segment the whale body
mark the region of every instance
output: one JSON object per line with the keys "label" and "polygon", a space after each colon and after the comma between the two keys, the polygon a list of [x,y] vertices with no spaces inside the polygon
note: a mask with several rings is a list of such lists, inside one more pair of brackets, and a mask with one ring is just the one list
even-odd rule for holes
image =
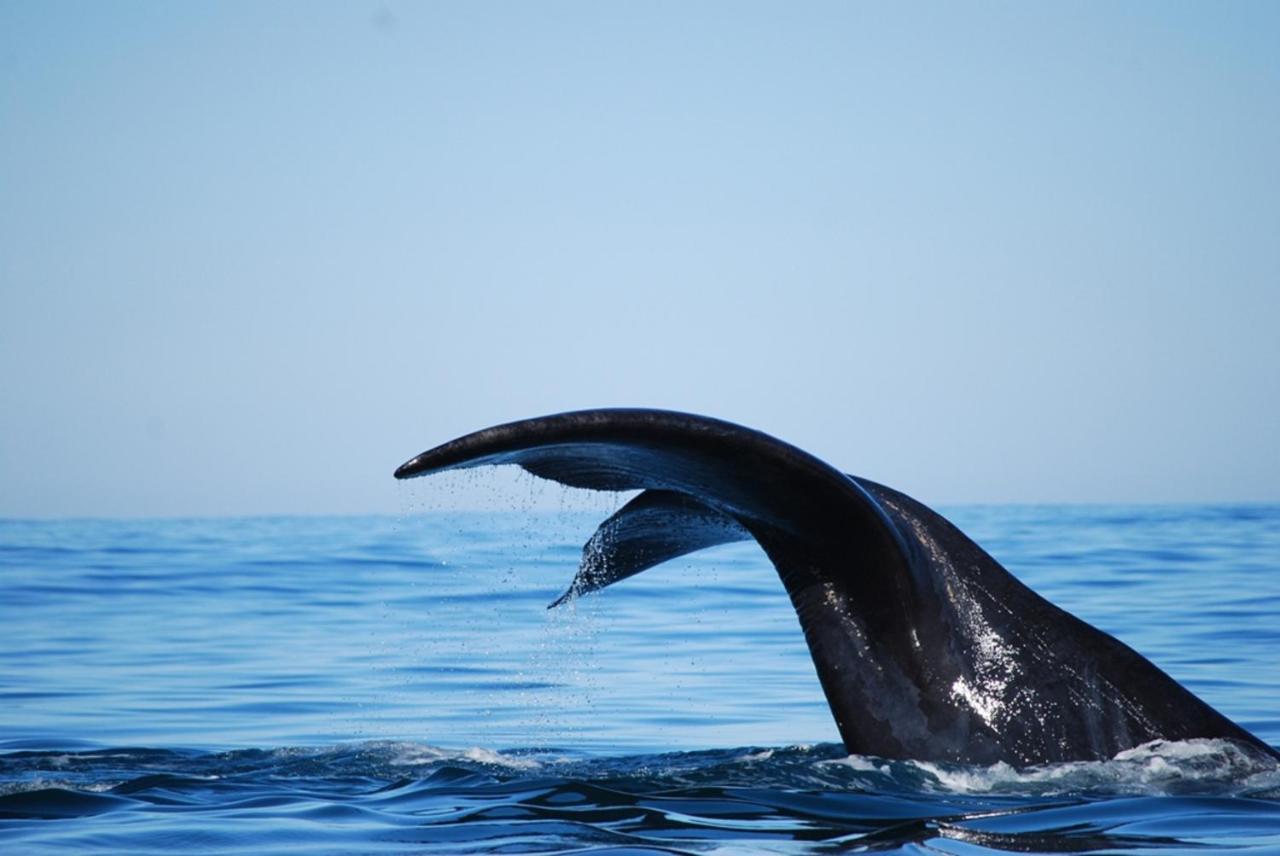
{"label": "whale body", "polygon": [[660,410],[602,409],[557,414],[487,428],[425,451],[395,470],[397,479],[484,465],[517,464],[532,474],[577,488],[642,491],[603,523],[585,545],[579,571],[560,602],[614,583],[673,558],[714,545],[753,538],[771,560],[794,607],[837,726],[848,752],[887,758],[1018,766],[1105,758],[1154,740],[1226,738],[1278,759],[1280,753],[1215,710],[1127,645],[1055,606],[1029,589],[948,521],[919,502],[891,488],[841,472],[794,446],[754,430],[713,418]]}

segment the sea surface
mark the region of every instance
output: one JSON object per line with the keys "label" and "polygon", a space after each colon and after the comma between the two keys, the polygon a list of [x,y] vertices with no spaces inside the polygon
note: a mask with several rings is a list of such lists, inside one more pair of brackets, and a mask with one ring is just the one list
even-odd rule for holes
{"label": "sea surface", "polygon": [[[620,500],[602,497],[594,505],[460,512],[409,505],[400,517],[0,521],[0,853],[819,853],[863,850],[970,854],[998,852],[1280,853],[1280,770],[1224,742],[1204,741],[1143,746],[1110,761],[1032,768],[950,766],[845,756],[789,603],[764,555],[752,544],[727,546],[671,563],[555,610],[546,609],[573,577],[582,543]],[[1280,739],[1280,506],[962,506],[941,509],[1035,590],[1135,647],[1219,709],[1275,746]]]}

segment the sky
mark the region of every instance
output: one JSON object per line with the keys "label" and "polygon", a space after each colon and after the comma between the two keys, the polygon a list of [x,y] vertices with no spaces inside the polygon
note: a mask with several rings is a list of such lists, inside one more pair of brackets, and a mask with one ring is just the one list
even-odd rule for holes
{"label": "sky", "polygon": [[833,463],[935,503],[1278,501],[1280,490],[1280,3],[908,3],[590,2],[486,3],[78,2],[0,0],[0,517],[396,513],[406,500],[391,471],[410,456],[459,434],[511,419],[596,406],[657,406],[714,415],[767,431]]}

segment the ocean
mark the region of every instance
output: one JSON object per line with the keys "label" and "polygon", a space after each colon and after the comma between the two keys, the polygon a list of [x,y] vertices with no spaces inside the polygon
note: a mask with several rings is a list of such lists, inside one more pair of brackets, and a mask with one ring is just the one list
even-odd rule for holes
{"label": "ocean", "polygon": [[[1280,769],[1219,740],[1148,745],[1107,761],[1032,768],[950,766],[845,755],[792,610],[768,561],[754,544],[732,544],[662,566],[555,610],[546,609],[573,577],[582,543],[620,500],[598,497],[593,505],[463,512],[409,506],[397,517],[0,521],[0,851],[7,853],[818,853],[868,850],[892,852],[1280,852]],[[1280,505],[990,506],[940,509],[1020,578],[1049,599],[1130,644],[1214,706],[1275,746],[1280,737]]]}

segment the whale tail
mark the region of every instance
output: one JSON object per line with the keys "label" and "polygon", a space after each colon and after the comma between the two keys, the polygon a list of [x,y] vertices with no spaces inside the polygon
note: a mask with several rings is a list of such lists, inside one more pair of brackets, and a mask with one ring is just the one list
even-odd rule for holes
{"label": "whale tail", "polygon": [[554,606],[687,553],[731,541],[755,539],[770,558],[790,596],[842,739],[850,753],[940,761],[1027,764],[1104,758],[1154,739],[1229,738],[1280,758],[1277,752],[1217,712],[1129,647],[1035,595],[943,517],[892,488],[841,473],[809,454],[758,431],[700,416],[656,410],[608,409],[559,414],[487,428],[426,451],[395,470],[397,479],[484,465],[515,464],[540,477],[578,488],[642,491],[603,523],[586,543],[578,574]]}

